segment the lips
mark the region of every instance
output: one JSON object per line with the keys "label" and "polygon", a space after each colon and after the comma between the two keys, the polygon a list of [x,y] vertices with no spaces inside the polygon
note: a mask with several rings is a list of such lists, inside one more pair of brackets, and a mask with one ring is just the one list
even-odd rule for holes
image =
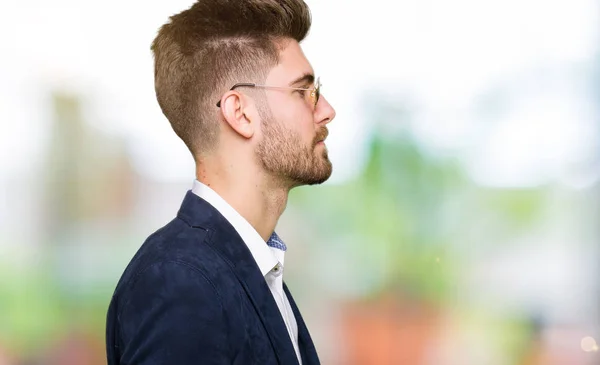
{"label": "lips", "polygon": [[327,137],[329,133],[327,128],[324,127],[317,132],[317,135],[315,141],[315,145],[320,142],[324,142]]}

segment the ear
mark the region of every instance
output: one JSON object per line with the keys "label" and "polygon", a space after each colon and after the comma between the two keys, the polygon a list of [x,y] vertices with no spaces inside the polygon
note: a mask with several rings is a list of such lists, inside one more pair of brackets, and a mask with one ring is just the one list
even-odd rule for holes
{"label": "ear", "polygon": [[249,140],[255,133],[258,125],[258,120],[255,106],[251,99],[245,95],[232,90],[223,95],[220,106],[221,113],[224,119],[231,128],[241,136]]}

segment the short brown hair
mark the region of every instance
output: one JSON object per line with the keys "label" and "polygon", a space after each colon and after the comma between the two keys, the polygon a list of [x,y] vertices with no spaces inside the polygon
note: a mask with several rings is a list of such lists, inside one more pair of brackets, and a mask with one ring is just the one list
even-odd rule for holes
{"label": "short brown hair", "polygon": [[218,109],[215,105],[221,94],[236,82],[263,82],[269,70],[279,62],[278,40],[293,39],[300,42],[306,37],[311,25],[311,16],[308,7],[303,0],[198,0],[191,8],[170,17],[170,21],[161,27],[151,46],[154,56],[155,91],[159,105],[175,132],[185,143],[195,157],[212,149],[217,144],[219,127],[216,118]]}

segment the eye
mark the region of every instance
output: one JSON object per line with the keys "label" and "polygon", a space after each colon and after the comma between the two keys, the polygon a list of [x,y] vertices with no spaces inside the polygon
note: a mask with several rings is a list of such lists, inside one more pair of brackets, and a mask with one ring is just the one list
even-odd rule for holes
{"label": "eye", "polygon": [[300,99],[306,99],[306,90],[296,90],[298,97],[300,97]]}

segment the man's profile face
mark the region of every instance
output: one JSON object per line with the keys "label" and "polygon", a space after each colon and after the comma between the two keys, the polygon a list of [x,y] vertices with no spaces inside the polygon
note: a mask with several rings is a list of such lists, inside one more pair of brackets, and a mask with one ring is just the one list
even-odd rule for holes
{"label": "man's profile face", "polygon": [[[335,116],[335,111],[322,95],[316,105],[312,102],[309,91],[302,91],[282,89],[266,91],[267,107],[261,108],[262,128],[262,137],[257,148],[258,158],[267,172],[290,181],[293,186],[319,184],[327,180],[332,172],[332,165],[328,157],[327,148],[322,140],[327,137],[327,125]],[[290,40],[280,52],[280,63],[271,70],[264,84],[271,86],[278,86],[314,89],[314,72],[297,41]]]}

